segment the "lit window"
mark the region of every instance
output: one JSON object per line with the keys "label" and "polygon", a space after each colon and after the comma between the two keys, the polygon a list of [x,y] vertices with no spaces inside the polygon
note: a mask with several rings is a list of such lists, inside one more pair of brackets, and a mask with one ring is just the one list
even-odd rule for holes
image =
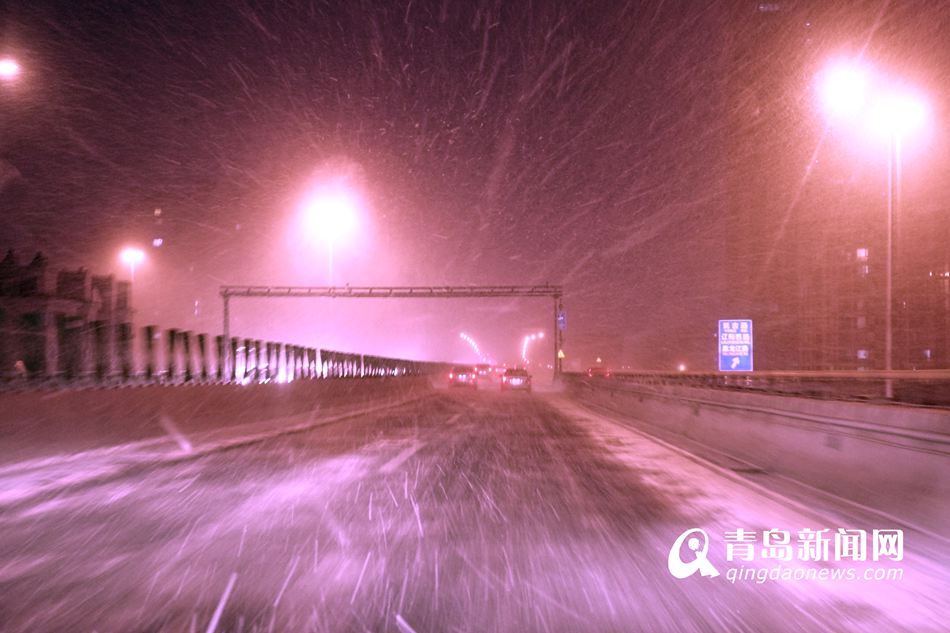
{"label": "lit window", "polygon": [[856,256],[858,260],[864,261],[868,259],[869,253],[868,248],[858,248],[856,251]]}
{"label": "lit window", "polygon": [[927,349],[923,350],[923,355],[925,359],[930,360],[932,359],[932,350],[930,349]]}
{"label": "lit window", "polygon": [[868,350],[862,349],[857,351],[857,358],[863,360],[869,359],[868,358],[868,354],[869,356]]}

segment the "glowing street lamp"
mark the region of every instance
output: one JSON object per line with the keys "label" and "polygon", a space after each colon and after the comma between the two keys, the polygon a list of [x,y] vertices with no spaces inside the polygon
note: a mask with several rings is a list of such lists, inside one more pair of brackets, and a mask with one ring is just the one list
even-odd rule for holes
{"label": "glowing street lamp", "polygon": [[144,261],[145,255],[141,249],[133,247],[127,247],[120,252],[119,259],[125,264],[129,266],[130,274],[130,280],[134,282],[134,274],[136,265],[137,265]]}
{"label": "glowing street lamp", "polygon": [[11,58],[2,58],[0,61],[0,80],[8,81],[16,79],[20,74],[21,68],[17,61]]}
{"label": "glowing street lamp", "polygon": [[464,333],[460,333],[460,338],[470,345],[473,350],[480,360],[485,361],[485,356],[481,352],[479,347],[476,342],[472,337],[467,334],[463,332]]}
{"label": "glowing street lamp", "polygon": [[867,72],[858,65],[851,63],[838,63],[826,69],[819,77],[821,98],[823,107],[827,115],[833,119],[842,119],[855,116],[865,108],[868,92],[869,80]]}
{"label": "glowing street lamp", "polygon": [[538,332],[537,333],[526,335],[523,340],[521,357],[524,364],[527,365],[529,361],[528,362],[527,355],[527,349],[530,342],[536,340],[544,338],[544,332]]}
{"label": "glowing street lamp", "polygon": [[303,228],[308,238],[326,243],[328,253],[328,267],[329,285],[333,286],[333,261],[334,247],[340,240],[349,236],[355,231],[358,223],[358,204],[350,193],[340,190],[324,190],[316,193],[305,203],[303,213]]}
{"label": "glowing street lamp", "polygon": [[[922,127],[927,119],[928,108],[923,100],[907,92],[901,92],[887,86],[875,85],[869,72],[853,64],[839,64],[826,69],[821,79],[821,93],[825,111],[831,120],[860,121],[867,132],[884,136],[888,144],[886,273],[885,306],[885,371],[891,371],[893,367],[893,227],[895,214],[899,214],[901,197],[902,145],[904,138]],[[885,381],[885,397],[893,398],[893,380],[888,377]]]}
{"label": "glowing street lamp", "polygon": [[923,100],[910,94],[901,94],[895,93],[883,96],[871,103],[867,113],[866,122],[868,127],[889,140],[900,140],[924,126],[927,116],[927,108]]}
{"label": "glowing street lamp", "polygon": [[867,69],[853,62],[840,62],[826,68],[819,76],[819,91],[823,110],[831,123],[857,125],[862,128],[859,132],[870,132],[881,136],[890,141],[896,138],[900,139],[921,128],[926,121],[928,108],[923,99],[905,90],[899,90],[877,78]]}

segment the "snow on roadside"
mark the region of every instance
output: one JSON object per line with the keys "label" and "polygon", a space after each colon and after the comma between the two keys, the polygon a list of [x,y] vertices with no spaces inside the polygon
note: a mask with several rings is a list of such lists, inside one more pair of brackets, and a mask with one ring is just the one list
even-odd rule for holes
{"label": "snow on roadside", "polygon": [[[773,569],[775,562],[758,558],[750,562],[724,561],[725,546],[722,542],[725,533],[740,528],[761,532],[770,529],[794,531],[807,527],[815,529],[844,527],[851,528],[857,525],[838,525],[839,521],[782,500],[780,495],[765,492],[726,470],[689,455],[684,451],[633,429],[621,422],[599,415],[563,398],[551,399],[551,405],[588,432],[618,460],[637,472],[642,481],[654,488],[696,521],[694,527],[701,527],[711,536],[710,558],[721,572],[730,567]],[[950,593],[950,574],[945,566],[916,554],[912,540],[905,540],[904,559],[899,562],[841,562],[807,563],[797,560],[780,563],[785,568],[854,566],[859,572],[878,564],[903,568],[902,580],[876,582],[862,579],[850,581],[770,581],[771,585],[780,587],[795,594],[801,603],[813,603],[814,608],[839,608],[844,603],[859,605],[867,614],[878,610],[894,621],[917,630],[941,630],[950,617],[950,608],[944,598]],[[754,581],[740,581],[735,585],[738,591],[760,586]],[[710,582],[728,582],[725,575]],[[886,523],[866,528],[889,528]],[[670,534],[670,546],[679,534]]]}
{"label": "snow on roadside", "polygon": [[351,418],[372,414],[409,402],[418,396],[412,396],[358,409],[338,410],[321,414],[318,408],[306,413],[238,426],[225,427],[185,437],[170,420],[164,420],[163,427],[170,426],[174,431],[165,436],[67,455],[57,455],[5,465],[0,470],[0,510],[30,502],[43,500],[62,491],[115,477],[144,466],[171,463],[192,459],[218,451],[286,434],[302,432],[313,428]]}

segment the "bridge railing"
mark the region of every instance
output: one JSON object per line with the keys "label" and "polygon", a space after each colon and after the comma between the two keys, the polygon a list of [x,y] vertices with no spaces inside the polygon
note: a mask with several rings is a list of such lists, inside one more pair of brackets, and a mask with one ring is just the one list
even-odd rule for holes
{"label": "bridge railing", "polygon": [[74,386],[105,386],[147,384],[198,384],[203,383],[242,384],[324,379],[388,377],[429,375],[448,371],[448,364],[411,360],[340,351],[237,336],[227,338],[172,328],[163,330],[153,325],[143,326],[137,338],[130,324],[120,324],[114,333],[91,329],[86,336],[67,341],[43,339],[30,340],[31,346],[38,349],[31,356],[42,360],[29,363],[19,360],[3,374],[0,389],[9,390]]}
{"label": "bridge railing", "polygon": [[[911,404],[938,406],[950,406],[950,370],[934,370],[900,371],[766,371],[727,373],[672,372],[646,371],[612,373],[608,378],[596,377],[590,378],[584,373],[569,374],[569,379],[589,381],[591,385],[610,385],[608,381],[656,386],[687,386],[701,388],[735,390],[781,394],[825,399],[875,401],[890,401]],[[888,380],[892,382],[894,395],[890,400],[885,397],[885,386]]]}

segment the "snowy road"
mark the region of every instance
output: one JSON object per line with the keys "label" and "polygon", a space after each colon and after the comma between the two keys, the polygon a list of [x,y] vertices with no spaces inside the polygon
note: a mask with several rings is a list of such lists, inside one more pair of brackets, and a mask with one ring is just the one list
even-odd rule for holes
{"label": "snowy road", "polygon": [[[0,630],[7,632],[77,631],[120,632],[185,631],[709,631],[945,631],[945,565],[917,555],[908,541],[901,581],[729,582],[721,539],[727,529],[838,527],[840,520],[802,512],[774,495],[765,495],[662,444],[550,394],[441,392],[435,397],[296,433],[231,447],[186,460],[144,467],[0,514]],[[690,527],[704,527],[712,537],[709,559],[724,575],[676,580],[666,568],[673,540]]]}

